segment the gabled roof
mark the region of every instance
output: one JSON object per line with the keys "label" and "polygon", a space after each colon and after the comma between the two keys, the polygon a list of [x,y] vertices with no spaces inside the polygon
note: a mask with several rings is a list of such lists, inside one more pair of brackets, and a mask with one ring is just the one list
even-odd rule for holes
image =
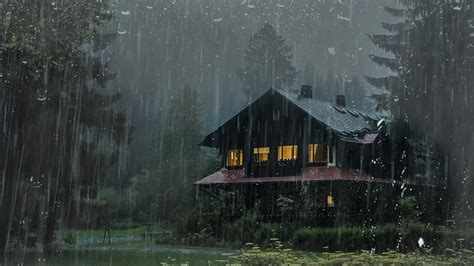
{"label": "gabled roof", "polygon": [[[233,119],[246,110],[251,106],[264,97],[272,97],[279,96],[286,99],[314,119],[328,127],[330,129],[343,136],[350,138],[363,138],[365,134],[372,133],[378,133],[377,124],[383,118],[361,112],[353,109],[337,106],[328,102],[322,101],[317,99],[300,97],[298,91],[294,91],[271,89],[250,103],[231,118],[227,120],[216,129],[208,133],[201,144],[201,145],[213,139],[213,134]],[[353,140],[357,142],[359,140],[355,139]]]}
{"label": "gabled roof", "polygon": [[337,106],[325,101],[309,98],[299,98],[298,92],[294,92],[278,90],[274,90],[283,96],[315,119],[337,132],[345,134],[352,134],[363,131],[372,132],[377,131],[376,124],[381,118],[366,114],[355,110]]}

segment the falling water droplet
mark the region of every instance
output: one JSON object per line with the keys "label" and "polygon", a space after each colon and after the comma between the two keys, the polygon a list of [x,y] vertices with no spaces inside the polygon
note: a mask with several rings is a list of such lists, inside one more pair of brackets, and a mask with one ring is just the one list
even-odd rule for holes
{"label": "falling water droplet", "polygon": [[336,53],[335,48],[333,47],[329,47],[328,50],[329,53],[334,56]]}
{"label": "falling water droplet", "polygon": [[418,244],[420,248],[425,244],[423,238],[420,237],[418,241]]}

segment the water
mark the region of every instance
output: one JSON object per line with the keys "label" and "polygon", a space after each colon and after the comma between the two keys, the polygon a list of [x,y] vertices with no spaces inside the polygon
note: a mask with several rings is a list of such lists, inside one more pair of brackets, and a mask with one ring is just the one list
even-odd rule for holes
{"label": "water", "polygon": [[223,256],[214,252],[195,252],[191,250],[171,248],[159,251],[150,249],[135,249],[121,250],[123,249],[107,250],[84,251],[78,252],[63,252],[48,258],[44,258],[41,253],[29,253],[23,256],[11,256],[7,261],[6,265],[65,265],[63,266],[72,265],[76,266],[83,265],[112,265],[116,266],[127,265],[160,265],[164,263],[176,265],[177,264],[206,265],[211,261],[222,259]]}

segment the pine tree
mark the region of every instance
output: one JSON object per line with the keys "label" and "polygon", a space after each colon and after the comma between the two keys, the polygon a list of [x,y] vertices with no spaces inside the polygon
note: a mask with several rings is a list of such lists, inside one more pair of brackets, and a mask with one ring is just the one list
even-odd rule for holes
{"label": "pine tree", "polygon": [[291,48],[286,44],[282,36],[277,33],[271,24],[266,23],[257,33],[250,37],[249,43],[244,55],[245,67],[236,71],[243,84],[242,90],[247,99],[253,99],[261,94],[270,88],[274,88],[279,89],[285,86],[291,86],[295,80],[298,73],[292,65],[292,59]]}
{"label": "pine tree", "polygon": [[155,200],[156,204],[160,206],[158,216],[161,218],[167,219],[172,214],[174,209],[188,207],[193,203],[194,190],[193,183],[199,179],[216,158],[208,155],[198,145],[202,139],[202,124],[201,119],[202,105],[199,100],[197,92],[187,85],[184,89],[177,90],[171,97],[169,107],[163,114],[164,120],[159,127],[155,129],[153,136],[153,149],[150,164],[152,183],[156,184],[157,190]]}
{"label": "pine tree", "polygon": [[[106,1],[92,1],[88,0],[57,2],[53,5],[48,2],[27,0],[27,1],[5,1],[1,11],[3,21],[0,25],[2,34],[0,38],[0,80],[3,92],[0,98],[0,124],[5,126],[0,132],[1,145],[0,168],[2,189],[0,198],[0,253],[5,251],[13,216],[20,215],[25,218],[29,218],[44,227],[40,235],[46,250],[50,247],[59,217],[68,217],[74,210],[74,205],[79,199],[73,198],[82,182],[91,177],[80,170],[102,157],[103,165],[96,165],[101,172],[104,165],[110,166],[115,160],[116,148],[126,137],[125,117],[120,113],[115,112],[112,107],[120,95],[101,92],[108,80],[114,76],[107,72],[108,66],[98,55],[106,55],[101,52],[113,40],[114,35],[103,35],[95,31],[104,21],[110,19],[110,15],[105,12],[107,5]],[[24,198],[38,208],[35,214],[14,212]],[[18,196],[30,191],[23,188],[34,187],[34,194],[41,194],[42,205],[35,199]],[[112,153],[107,155],[101,150],[93,147],[105,141],[110,144]],[[99,172],[92,176],[98,177]]]}
{"label": "pine tree", "polygon": [[468,165],[474,160],[470,152],[466,152],[465,147],[472,147],[472,134],[465,132],[473,132],[472,122],[474,118],[472,80],[473,63],[472,56],[472,30],[473,8],[472,1],[463,0],[457,1],[423,1],[405,0],[400,2],[401,8],[385,7],[387,12],[399,19],[399,22],[381,24],[390,34],[373,35],[369,36],[377,46],[392,54],[392,57],[370,56],[373,61],[392,70],[396,75],[380,78],[366,77],[369,82],[383,91],[379,94],[372,97],[379,100],[379,108],[383,109],[388,107],[396,120],[407,123],[410,132],[419,137],[424,136],[439,145],[445,155],[448,183],[452,201],[459,203],[468,195],[464,180],[468,174],[472,180],[472,170]]}

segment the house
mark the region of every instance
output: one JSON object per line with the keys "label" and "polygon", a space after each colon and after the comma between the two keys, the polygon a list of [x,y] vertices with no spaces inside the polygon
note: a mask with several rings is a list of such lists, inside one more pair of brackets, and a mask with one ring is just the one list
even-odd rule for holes
{"label": "house", "polygon": [[348,220],[357,220],[356,214],[364,211],[365,218],[369,212],[383,220],[396,217],[396,212],[386,215],[381,209],[393,208],[397,203],[397,197],[390,197],[389,193],[399,194],[408,185],[394,176],[394,168],[391,156],[391,142],[387,133],[388,119],[355,110],[346,106],[344,96],[338,95],[333,103],[313,99],[311,86],[304,85],[298,91],[288,91],[271,89],[206,136],[200,145],[219,149],[222,156],[222,169],[196,182],[200,190],[217,197],[224,192],[232,191],[236,201],[240,201],[244,208],[253,208],[257,206],[269,217],[278,217],[277,199],[284,194],[295,200],[295,205],[305,209],[305,213],[313,218],[317,216],[327,224],[344,223]]}

